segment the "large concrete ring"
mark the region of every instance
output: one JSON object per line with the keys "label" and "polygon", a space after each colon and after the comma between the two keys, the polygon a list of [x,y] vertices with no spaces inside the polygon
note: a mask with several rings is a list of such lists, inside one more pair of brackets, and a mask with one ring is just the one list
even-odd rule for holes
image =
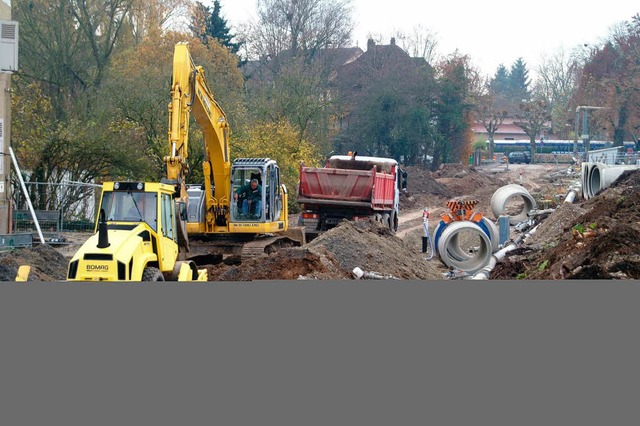
{"label": "large concrete ring", "polygon": [[593,163],[589,169],[587,175],[587,181],[586,179],[587,188],[586,192],[588,199],[594,197],[601,189],[601,171],[609,167],[609,166],[603,163]]}
{"label": "large concrete ring", "polygon": [[[449,267],[461,270],[470,273],[474,273],[486,266],[490,261],[492,254],[492,243],[489,236],[475,223],[468,221],[460,221],[449,224],[443,231],[438,243],[438,252],[443,263]],[[480,239],[480,245],[479,250],[475,253],[464,253],[458,242],[459,234],[464,231],[471,232],[478,235]]]}
{"label": "large concrete ring", "polygon": [[535,209],[537,205],[535,201],[526,189],[520,185],[516,184],[509,184],[498,189],[493,195],[491,199],[491,208],[493,213],[496,218],[504,214],[504,211],[507,201],[512,198],[517,197],[521,197],[524,202],[524,208],[518,215],[509,216],[509,224],[514,225],[526,220],[530,211]]}

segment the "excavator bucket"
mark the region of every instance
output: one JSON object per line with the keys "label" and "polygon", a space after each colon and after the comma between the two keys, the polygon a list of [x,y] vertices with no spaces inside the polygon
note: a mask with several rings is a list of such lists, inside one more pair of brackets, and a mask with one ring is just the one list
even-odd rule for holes
{"label": "excavator bucket", "polygon": [[298,242],[301,246],[306,244],[306,240],[305,227],[303,226],[289,226],[287,230],[279,233],[281,235],[287,237],[296,242]]}

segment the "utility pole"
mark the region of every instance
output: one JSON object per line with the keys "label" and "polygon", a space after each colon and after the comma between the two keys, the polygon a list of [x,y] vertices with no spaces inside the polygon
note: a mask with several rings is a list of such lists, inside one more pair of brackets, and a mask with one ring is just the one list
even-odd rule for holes
{"label": "utility pole", "polygon": [[0,234],[6,234],[12,231],[9,227],[11,210],[11,159],[9,154],[11,130],[11,74],[18,70],[18,23],[11,20],[11,9],[10,0],[0,0]]}
{"label": "utility pole", "polygon": [[577,148],[579,129],[579,121],[580,111],[583,111],[582,133],[580,137],[583,141],[583,145],[586,153],[590,150],[590,136],[588,132],[588,110],[594,110],[603,109],[603,107],[587,106],[578,106],[576,109],[575,121],[574,148],[574,155],[577,155],[578,148]]}

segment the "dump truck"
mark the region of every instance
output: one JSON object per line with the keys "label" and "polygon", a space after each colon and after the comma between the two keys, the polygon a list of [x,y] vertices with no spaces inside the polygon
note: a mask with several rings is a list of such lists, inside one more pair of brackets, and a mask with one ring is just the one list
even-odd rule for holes
{"label": "dump truck", "polygon": [[343,220],[357,221],[362,220],[372,220],[387,226],[394,232],[398,229],[399,198],[400,192],[406,188],[406,173],[399,166],[397,161],[391,158],[359,156],[355,152],[347,155],[335,155],[330,157],[325,167],[308,167],[301,163],[299,175],[297,202],[301,208],[299,223],[304,229],[307,241],[336,226]]}

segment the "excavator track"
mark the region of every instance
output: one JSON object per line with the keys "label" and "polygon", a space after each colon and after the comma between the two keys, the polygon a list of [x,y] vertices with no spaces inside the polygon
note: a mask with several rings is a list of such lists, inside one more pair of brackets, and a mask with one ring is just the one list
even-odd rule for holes
{"label": "excavator track", "polygon": [[279,248],[288,247],[299,246],[301,243],[285,236],[262,236],[264,237],[259,237],[252,241],[245,243],[242,248],[241,259],[245,260],[256,257],[265,256],[277,251]]}
{"label": "excavator track", "polygon": [[279,237],[271,236],[273,237],[268,237],[258,238],[250,242],[244,244],[242,248],[241,258],[244,260],[254,257],[264,256],[268,255],[268,247],[279,239]]}

